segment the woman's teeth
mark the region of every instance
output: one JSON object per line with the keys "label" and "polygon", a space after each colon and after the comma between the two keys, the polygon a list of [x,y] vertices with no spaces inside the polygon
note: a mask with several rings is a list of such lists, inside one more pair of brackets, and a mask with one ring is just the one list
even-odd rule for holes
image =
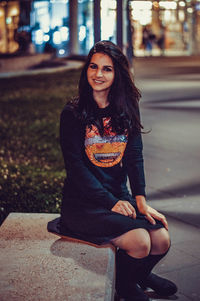
{"label": "woman's teeth", "polygon": [[97,83],[103,83],[103,81],[95,80],[93,80]]}

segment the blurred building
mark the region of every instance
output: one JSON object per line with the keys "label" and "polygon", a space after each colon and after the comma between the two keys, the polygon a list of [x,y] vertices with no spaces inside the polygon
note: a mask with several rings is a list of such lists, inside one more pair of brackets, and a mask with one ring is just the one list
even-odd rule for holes
{"label": "blurred building", "polygon": [[18,44],[15,40],[15,33],[18,27],[19,23],[20,8],[19,1],[11,2],[4,1],[0,2],[0,52],[3,53],[15,52],[18,48]]}
{"label": "blurred building", "polygon": [[[136,55],[142,55],[150,53],[154,55],[184,55],[200,54],[200,0],[187,0],[165,1],[159,0],[161,1],[131,1],[130,3],[132,11],[132,22],[134,30],[134,47]],[[145,30],[147,35],[152,36],[151,45],[145,48]]]}
{"label": "blurred building", "polygon": [[46,0],[42,1],[34,0],[11,1],[0,1],[0,53],[17,53],[51,52],[58,56],[81,55],[85,55],[94,43],[101,39],[111,40],[119,45],[129,56],[133,55],[133,48],[135,56],[152,55],[187,55],[200,54],[200,0],[149,0],[144,1],[124,0]]}

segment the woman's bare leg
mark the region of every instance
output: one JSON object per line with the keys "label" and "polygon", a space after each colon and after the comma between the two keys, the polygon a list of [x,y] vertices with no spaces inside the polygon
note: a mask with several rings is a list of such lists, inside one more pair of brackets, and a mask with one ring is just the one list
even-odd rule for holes
{"label": "woman's bare leg", "polygon": [[124,250],[131,256],[137,258],[141,258],[146,257],[150,253],[153,255],[163,254],[166,253],[170,246],[170,239],[168,231],[164,228],[154,230],[150,230],[148,231],[144,229],[141,228],[137,229],[131,230],[115,238],[111,241],[114,245]]}
{"label": "woman's bare leg", "polygon": [[139,228],[127,232],[111,241],[115,246],[119,247],[116,259],[117,259],[116,288],[118,294],[122,296],[126,296],[127,290],[129,296],[141,298],[141,300],[150,300],[143,293],[142,289],[139,288],[134,284],[139,283],[143,287],[150,287],[161,294],[168,296],[176,292],[177,288],[173,283],[154,274],[150,274],[154,267],[165,255],[170,246],[170,241],[168,231],[163,228],[161,229],[147,231],[146,229]]}
{"label": "woman's bare leg", "polygon": [[149,233],[151,241],[151,252],[150,250],[151,255],[158,255],[163,254],[167,252],[170,246],[170,237],[168,232],[165,228],[161,228],[159,229],[153,230],[149,230]]}
{"label": "woman's bare leg", "polygon": [[148,256],[150,252],[151,248],[151,241],[150,236],[147,230],[140,228],[138,229],[131,230],[111,240],[113,244],[121,249],[125,250],[129,256],[137,258],[142,258]]}

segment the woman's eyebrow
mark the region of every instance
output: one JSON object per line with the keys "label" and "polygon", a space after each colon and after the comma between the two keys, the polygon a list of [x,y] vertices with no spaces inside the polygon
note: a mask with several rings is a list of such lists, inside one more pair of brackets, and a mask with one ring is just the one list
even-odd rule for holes
{"label": "woman's eyebrow", "polygon": [[[109,65],[105,65],[102,67],[108,67],[113,68],[115,66]],[[99,66],[98,65],[98,64],[93,62],[90,62],[90,64],[95,65]]]}

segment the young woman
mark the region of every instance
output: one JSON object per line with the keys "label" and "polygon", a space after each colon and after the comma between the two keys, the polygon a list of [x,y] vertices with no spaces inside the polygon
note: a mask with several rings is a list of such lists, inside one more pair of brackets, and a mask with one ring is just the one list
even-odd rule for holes
{"label": "young woman", "polygon": [[[67,235],[98,244],[102,244],[110,242],[117,247],[117,258],[116,290],[118,295],[126,300],[142,301],[149,300],[148,296],[143,292],[145,288],[150,287],[158,294],[167,296],[174,294],[177,290],[175,284],[150,272],[157,262],[165,256],[170,246],[170,241],[167,222],[165,217],[154,209],[147,205],[145,197],[145,183],[143,165],[141,130],[138,101],[140,97],[140,93],[135,86],[129,71],[128,61],[119,48],[109,41],[100,41],[91,49],[81,74],[79,85],[79,97],[75,100],[66,105],[61,115],[60,130],[60,139],[67,175],[64,188],[63,200],[59,222],[59,229],[52,231]],[[131,194],[127,187],[127,177],[129,178]]]}

